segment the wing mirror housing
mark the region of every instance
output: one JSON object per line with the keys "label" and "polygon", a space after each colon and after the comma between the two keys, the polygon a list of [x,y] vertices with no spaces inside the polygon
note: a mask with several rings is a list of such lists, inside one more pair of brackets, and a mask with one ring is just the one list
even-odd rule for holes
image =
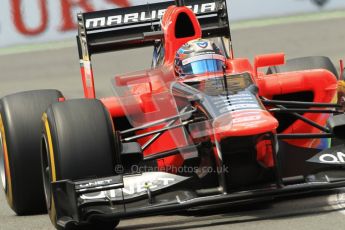
{"label": "wing mirror housing", "polygon": [[275,53],[273,54],[268,54],[260,55],[255,57],[254,65],[255,75],[257,78],[258,74],[258,69],[263,67],[267,67],[281,65],[285,64],[285,54],[283,53]]}

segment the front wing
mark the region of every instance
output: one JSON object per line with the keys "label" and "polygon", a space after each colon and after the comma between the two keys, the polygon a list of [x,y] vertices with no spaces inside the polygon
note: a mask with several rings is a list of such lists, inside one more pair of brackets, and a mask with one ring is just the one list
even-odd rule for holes
{"label": "front wing", "polygon": [[[333,189],[345,186],[345,175],[344,170],[332,170],[304,177],[300,176],[285,178],[283,180],[283,185],[275,184],[262,188],[225,193],[219,188],[196,190],[192,188],[192,178],[184,177],[162,172],[154,172],[124,176],[120,175],[107,178],[101,178],[93,180],[81,181],[60,181],[53,183],[53,194],[56,207],[57,221],[58,227],[65,229],[72,229],[74,225],[79,225],[94,220],[121,219],[157,215],[210,205],[223,204],[230,206],[236,204],[243,204],[275,199],[276,198],[325,190]],[[143,178],[150,178],[150,182],[144,182]]]}

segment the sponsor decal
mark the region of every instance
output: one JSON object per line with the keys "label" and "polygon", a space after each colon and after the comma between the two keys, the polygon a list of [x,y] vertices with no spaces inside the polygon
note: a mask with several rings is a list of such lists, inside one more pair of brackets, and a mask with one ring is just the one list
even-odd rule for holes
{"label": "sponsor decal", "polygon": [[[147,2],[158,2],[158,0],[151,0],[149,1],[139,0],[51,0],[6,0],[1,2],[0,13],[0,47],[18,44],[39,43],[49,41],[57,41],[75,37],[77,25],[76,12],[86,12],[138,5],[147,4]],[[253,0],[236,0],[231,2],[231,19],[237,21],[242,19],[259,18],[288,15],[294,13],[318,12],[320,10],[333,10],[340,9],[345,7],[345,1],[339,0],[288,0],[282,1],[270,0],[266,0],[265,4],[270,5],[273,13],[267,14],[267,10],[262,7],[260,8],[261,1]],[[201,0],[198,5],[187,6],[197,13],[217,7],[213,4],[209,6],[200,4],[215,1],[213,0]],[[148,11],[143,17],[139,11],[139,17],[150,18]],[[252,5],[255,11],[248,11],[247,6]]]}
{"label": "sponsor decal", "polygon": [[76,12],[88,12],[107,9],[111,9],[121,7],[129,7],[136,1],[132,0],[56,0],[52,1],[44,0],[7,0],[1,2],[0,13],[0,22],[1,26],[0,37],[0,47],[16,44],[35,43],[39,43],[49,41],[56,41],[74,37],[76,33],[77,23]]}
{"label": "sponsor decal", "polygon": [[81,189],[90,188],[90,187],[103,186],[108,185],[112,183],[112,180],[110,179],[106,179],[108,180],[103,180],[90,182],[82,184],[80,184],[77,186]]}
{"label": "sponsor decal", "polygon": [[257,121],[258,121],[262,119],[263,118],[259,115],[255,115],[257,116],[250,116],[235,118],[231,121],[234,123],[239,123],[237,124],[250,122]]}
{"label": "sponsor decal", "polygon": [[[182,65],[187,65],[193,62],[204,60],[219,60],[225,62],[226,58],[224,56],[217,54],[204,54],[202,55],[194,56],[186,59],[182,61]],[[182,58],[181,56],[180,58]]]}
{"label": "sponsor decal", "polygon": [[[158,10],[153,10],[149,12],[148,11],[136,12],[125,14],[121,14],[95,18],[87,19],[86,22],[86,29],[92,29],[105,27],[109,27],[126,24],[142,22],[148,22],[157,20],[161,19],[167,9],[156,9]],[[214,12],[216,9],[216,5],[215,1],[210,3],[205,3],[197,5],[188,6],[188,8],[192,9],[194,13],[198,14],[203,13]]]}
{"label": "sponsor decal", "polygon": [[342,145],[334,146],[330,148],[327,148],[316,154],[311,158],[308,160],[306,161],[309,162],[319,164],[339,165],[345,165],[345,146],[343,143]]}
{"label": "sponsor decal", "polygon": [[341,152],[337,152],[336,154],[323,154],[319,156],[319,161],[322,163],[338,164],[342,164],[345,163],[345,153]]}
{"label": "sponsor decal", "polygon": [[204,41],[206,42],[199,42],[195,43],[198,44],[196,45],[203,49],[207,47],[208,46],[208,42]]}
{"label": "sponsor decal", "polygon": [[255,96],[249,93],[244,92],[239,94],[231,95],[227,96],[226,98],[222,97],[215,97],[213,100],[214,108],[216,112],[217,109],[220,114],[223,114],[229,112],[241,110],[247,110],[260,109],[260,105],[258,103]]}
{"label": "sponsor decal", "polygon": [[220,113],[222,114],[226,112],[241,110],[250,109],[256,109],[260,108],[258,104],[254,103],[250,104],[245,104],[231,105],[227,105],[227,106],[220,109],[219,110]]}
{"label": "sponsor decal", "polygon": [[[110,198],[114,201],[118,201],[124,199],[130,199],[139,197],[147,195],[148,188],[151,191],[155,191],[163,189],[169,187],[186,180],[187,177],[178,176],[173,174],[169,174],[164,172],[147,172],[140,175],[133,176],[128,176],[123,178],[124,188],[120,189],[115,189],[93,193],[85,194],[80,197],[81,199],[86,200],[105,199]],[[97,181],[103,185],[107,185],[108,181]],[[90,186],[88,182],[84,186]]]}
{"label": "sponsor decal", "polygon": [[107,2],[115,4],[119,6],[120,7],[129,7],[130,5],[129,1],[127,0],[107,0]]}

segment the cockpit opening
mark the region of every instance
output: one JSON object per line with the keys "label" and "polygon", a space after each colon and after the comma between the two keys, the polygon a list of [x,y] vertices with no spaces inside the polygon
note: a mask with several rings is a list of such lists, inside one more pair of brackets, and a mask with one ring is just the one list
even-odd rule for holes
{"label": "cockpit opening", "polygon": [[195,36],[195,30],[192,22],[190,18],[186,13],[183,12],[178,15],[175,26],[175,37],[178,38],[192,37]]}

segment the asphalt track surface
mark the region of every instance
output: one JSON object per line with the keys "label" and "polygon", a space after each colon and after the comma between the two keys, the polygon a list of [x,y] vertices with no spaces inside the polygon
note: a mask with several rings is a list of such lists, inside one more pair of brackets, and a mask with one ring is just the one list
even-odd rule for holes
{"label": "asphalt track surface", "polygon": [[[261,229],[298,230],[311,229],[316,230],[345,229],[345,201],[343,191],[337,190],[331,193],[309,196],[297,197],[244,207],[226,208],[219,208],[214,211],[209,210],[200,212],[186,212],[172,215],[125,220],[119,225],[119,229],[208,229],[256,230]],[[329,56],[336,64],[340,58],[345,58],[345,41],[344,18],[319,21],[295,23],[256,28],[240,29],[233,31],[233,39],[236,56],[253,58],[255,54],[285,51],[287,58],[304,56],[321,55]],[[64,48],[55,50],[0,56],[0,96],[24,90],[47,88],[59,88],[68,98],[77,98],[82,96],[82,92],[76,48]],[[126,72],[141,69],[150,65],[149,55],[150,49],[142,49],[103,55],[94,58],[97,93],[99,97],[106,96],[111,93],[109,79],[116,73]],[[18,217],[8,208],[2,192],[0,192],[0,230],[22,230],[53,229],[47,216],[45,215]]]}

